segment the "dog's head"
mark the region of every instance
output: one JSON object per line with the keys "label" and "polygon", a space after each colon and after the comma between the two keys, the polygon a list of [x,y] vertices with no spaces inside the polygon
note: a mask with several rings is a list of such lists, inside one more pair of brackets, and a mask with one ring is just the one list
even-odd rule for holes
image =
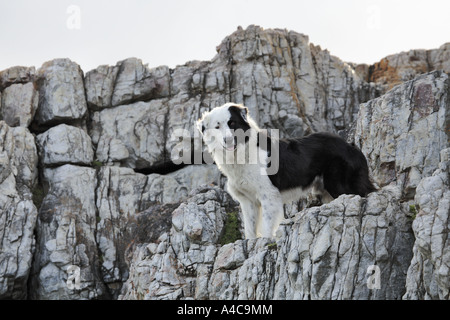
{"label": "dog's head", "polygon": [[228,103],[222,106],[217,107],[210,111],[203,114],[202,118],[197,121],[197,128],[202,133],[203,139],[207,145],[210,151],[220,148],[230,151],[236,150],[238,141],[236,134],[239,131],[244,133],[250,129],[248,114],[248,109],[242,105],[232,103]]}

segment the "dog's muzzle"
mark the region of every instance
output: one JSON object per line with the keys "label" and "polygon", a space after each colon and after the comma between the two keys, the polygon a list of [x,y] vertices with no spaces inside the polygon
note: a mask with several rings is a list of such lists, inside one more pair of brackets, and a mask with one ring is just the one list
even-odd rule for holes
{"label": "dog's muzzle", "polygon": [[228,151],[234,151],[236,148],[236,144],[235,137],[231,136],[232,137],[228,137],[224,138],[224,142],[223,147]]}

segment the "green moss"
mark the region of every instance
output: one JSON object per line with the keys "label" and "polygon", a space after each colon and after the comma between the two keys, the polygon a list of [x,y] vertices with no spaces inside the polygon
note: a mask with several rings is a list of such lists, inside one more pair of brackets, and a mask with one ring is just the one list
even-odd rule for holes
{"label": "green moss", "polygon": [[37,184],[32,191],[32,200],[34,204],[39,211],[40,208],[42,203],[45,196],[45,192],[43,186]]}
{"label": "green moss", "polygon": [[95,160],[92,162],[92,167],[95,168],[99,168],[103,166],[103,163],[101,161]]}
{"label": "green moss", "polygon": [[420,209],[420,206],[417,204],[413,204],[409,206],[409,213],[411,214],[410,218],[413,220],[415,219]]}
{"label": "green moss", "polygon": [[270,250],[276,250],[277,248],[277,243],[275,242],[271,243],[269,243],[267,244],[267,248]]}
{"label": "green moss", "polygon": [[242,236],[240,232],[240,224],[239,213],[235,211],[227,213],[227,218],[225,222],[224,231],[220,239],[219,238],[219,243],[222,245],[235,242],[237,240],[242,239]]}

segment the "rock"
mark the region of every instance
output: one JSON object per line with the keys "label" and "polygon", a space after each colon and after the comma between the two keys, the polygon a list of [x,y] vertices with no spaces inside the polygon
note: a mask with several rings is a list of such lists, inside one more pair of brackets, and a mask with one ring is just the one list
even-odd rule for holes
{"label": "rock", "polygon": [[191,191],[192,190],[204,184],[213,184],[218,186],[222,186],[224,185],[221,179],[221,174],[215,165],[191,165],[171,173],[165,175],[153,174],[148,175],[148,185],[150,197],[148,199],[152,201],[156,201],[162,203],[175,203],[186,199]]}
{"label": "rock", "polygon": [[[128,276],[128,267],[125,261],[125,251],[129,245],[135,241],[140,243],[147,239],[156,239],[166,228],[166,220],[171,218],[171,214],[180,201],[187,198],[189,189],[208,183],[219,182],[220,174],[215,166],[190,166],[167,175],[151,174],[147,176],[139,174],[128,168],[112,167],[102,167],[99,172],[98,179],[99,179],[96,198],[99,218],[97,226],[97,241],[102,257],[102,268],[103,280],[110,286],[117,286],[126,280]],[[141,228],[147,229],[148,234],[144,235]],[[155,230],[148,230],[149,226],[154,226]],[[154,220],[161,222],[159,227]],[[139,240],[133,240],[138,234]]]}
{"label": "rock", "polygon": [[32,190],[36,183],[38,172],[37,173],[38,156],[34,137],[27,128],[21,127],[10,128],[4,121],[0,121],[0,164],[1,168],[0,175],[0,183],[12,173],[19,187],[23,186],[30,190]]}
{"label": "rock", "polygon": [[[56,168],[43,169],[45,182],[48,186],[48,191],[40,208],[37,226],[37,242],[32,274],[31,289],[32,299],[95,299],[107,297],[107,292],[99,273],[100,258],[98,252],[95,236],[96,232],[96,220],[95,189],[97,185],[96,173],[95,169],[67,164]],[[72,268],[79,269],[79,287],[72,287],[68,284]]]}
{"label": "rock", "polygon": [[385,57],[379,62],[370,67],[370,76],[368,77],[368,81],[377,83],[387,89],[389,89],[400,83],[414,79],[418,75],[436,70],[440,70],[445,72],[450,73],[450,43],[446,43],[437,49],[429,50],[413,50],[392,55]]}
{"label": "rock", "polygon": [[0,116],[10,127],[19,126],[28,127],[33,119],[36,110],[38,106],[38,95],[34,87],[33,83],[29,82],[25,84],[13,84],[4,90],[1,99]]}
{"label": "rock", "polygon": [[157,98],[167,97],[169,95],[170,85],[170,78],[168,66],[163,66],[151,69],[144,65],[140,59],[130,58],[118,63],[118,71],[112,96],[111,101],[112,106],[116,106],[140,100],[147,100]]}
{"label": "rock", "polygon": [[42,134],[37,136],[37,143],[42,164],[46,166],[66,164],[70,163],[75,164],[91,165],[93,160],[94,152],[92,146],[91,140],[87,133],[81,129],[64,124],[59,125],[51,128]]}
{"label": "rock", "polygon": [[261,300],[273,299],[276,269],[276,257],[277,259],[276,243],[266,238],[248,240],[240,240],[222,247],[219,251],[207,286],[205,286],[206,292],[197,291],[201,294],[208,292],[208,299],[227,300],[239,299],[242,300],[252,299]]}
{"label": "rock", "polygon": [[[305,210],[296,216],[292,224],[285,224],[280,228],[281,238],[277,243],[278,251],[277,270],[281,270],[274,294],[274,299],[400,299],[404,292],[405,274],[412,256],[411,248],[415,240],[411,231],[411,221],[405,214],[405,209],[399,201],[400,193],[398,188],[387,187],[371,194],[365,199],[355,196],[345,195],[326,205]],[[376,291],[367,285],[369,278],[367,274],[371,266],[376,266],[380,272],[379,287]],[[394,255],[397,259],[390,259]]]}
{"label": "rock", "polygon": [[36,115],[36,120],[38,125],[46,125],[62,123],[73,123],[85,117],[87,111],[87,107],[83,82],[83,73],[78,64],[75,63],[68,59],[57,59],[44,63],[41,68],[37,71],[37,78],[36,82],[39,89],[39,106]]}
{"label": "rock", "polygon": [[0,90],[2,90],[9,86],[13,84],[22,83],[27,83],[33,81],[36,73],[35,67],[15,66],[2,71],[0,71]]}
{"label": "rock", "polygon": [[450,149],[448,148],[441,151],[441,161],[438,169],[431,176],[423,178],[418,185],[412,209],[415,215],[413,225],[414,234],[416,239],[413,250],[414,255],[408,270],[406,285],[407,290],[404,299],[425,299],[446,300],[450,299],[449,289],[450,287],[450,245],[448,235],[450,228],[450,185],[449,180],[450,158]]}
{"label": "rock", "polygon": [[[376,96],[377,92],[355,73],[352,65],[346,63],[317,46],[310,44],[307,36],[294,32],[280,29],[266,30],[256,26],[249,26],[246,30],[240,29],[224,39],[218,49],[218,55],[213,59],[211,69],[227,70],[221,73],[230,85],[229,94],[232,101],[244,103],[261,126],[280,129],[280,137],[302,132],[285,132],[286,121],[293,118],[300,118],[303,123],[303,133],[321,131],[338,131],[350,125],[358,110],[358,104]],[[218,79],[216,83],[221,83]]]}
{"label": "rock", "polygon": [[[185,129],[192,135],[195,122],[202,112],[229,101],[244,103],[249,109],[252,116],[262,127],[280,129],[280,137],[299,137],[312,132],[323,131],[340,132],[349,127],[354,121],[359,110],[359,104],[377,97],[387,89],[382,82],[367,83],[370,67],[346,63],[317,46],[310,43],[307,36],[292,31],[280,30],[265,30],[256,26],[249,26],[246,30],[240,29],[224,39],[217,49],[219,53],[209,62],[190,62],[171,70],[166,67],[148,69],[140,60],[132,58],[119,62],[114,67],[102,66],[89,72],[86,77],[87,98],[92,110],[100,111],[91,115],[90,134],[97,148],[98,157],[104,163],[120,163],[133,168],[139,169],[163,166],[170,163],[170,153],[174,145],[173,134],[176,129]],[[445,49],[440,49],[433,54],[437,67],[445,67]]]}
{"label": "rock", "polygon": [[[136,247],[130,264],[130,277],[123,289],[121,298],[165,299],[184,298],[208,299],[400,299],[404,293],[406,273],[411,259],[414,239],[411,229],[411,221],[403,212],[408,209],[399,202],[400,190],[387,187],[364,199],[358,196],[341,196],[330,204],[305,210],[297,214],[294,219],[285,221],[279,231],[277,242],[267,239],[239,240],[221,247],[217,247],[218,237],[227,219],[215,189],[213,193],[207,189],[190,198],[173,212],[172,227],[169,233],[156,242]],[[374,291],[367,286],[367,272],[372,265],[380,269],[380,288]],[[208,251],[216,255],[212,262]],[[206,212],[210,219],[202,218]],[[390,259],[394,254],[397,259]]]}
{"label": "rock", "polygon": [[35,244],[34,230],[37,217],[37,210],[32,200],[33,192],[37,176],[37,154],[33,135],[24,127],[11,128],[4,121],[0,121],[0,299],[25,299],[27,295],[27,284],[32,262]]}
{"label": "rock", "polygon": [[[149,169],[161,167],[172,164],[172,151],[179,142],[178,130],[186,130],[189,139],[194,137],[194,125],[199,115],[199,101],[182,96],[178,96],[169,101],[163,99],[140,102],[106,109],[93,113],[90,133],[93,143],[97,146],[96,157],[99,161],[109,164],[119,163],[122,165],[136,169]],[[195,160],[191,158],[189,163],[183,164],[193,164]]]}
{"label": "rock", "polygon": [[379,94],[376,87],[369,85],[354,72],[353,66],[310,44],[306,36],[284,30],[267,30],[251,25],[247,30],[239,30],[226,38],[218,48],[218,55],[210,62],[190,62],[169,72],[167,66],[149,70],[140,60],[132,58],[119,62],[113,67],[102,66],[88,73],[86,77],[86,89],[88,102],[92,110],[100,110],[91,115],[90,134],[97,149],[97,158],[104,163],[117,163],[138,169],[162,166],[171,162],[170,153],[174,145],[173,133],[178,129],[185,129],[193,135],[192,129],[202,112],[231,100],[246,104],[254,118],[264,127],[280,129],[280,137],[297,137],[316,131],[326,130],[335,132],[343,129],[351,124],[358,110],[358,105]]}
{"label": "rock", "polygon": [[413,199],[417,185],[423,177],[430,176],[439,165],[439,152],[449,146],[449,92],[450,81],[447,74],[439,71],[435,71],[418,77],[394,88],[381,97],[362,104],[357,118],[354,141],[367,157],[371,173],[375,182],[380,186],[385,186],[392,182],[402,187],[404,199]]}
{"label": "rock", "polygon": [[102,65],[97,68],[86,73],[85,82],[85,88],[87,100],[88,105],[90,109],[95,110],[99,110],[107,107],[111,107],[111,101],[113,93],[115,82],[119,68],[118,66],[112,66]]}
{"label": "rock", "polygon": [[141,59],[130,58],[119,62],[114,66],[101,66],[87,73],[85,85],[88,105],[94,110],[98,110],[109,107],[132,103],[132,102],[168,97],[170,93],[170,75],[169,68],[165,66],[149,69],[147,65],[143,65]]}
{"label": "rock", "polygon": [[236,204],[221,188],[205,186],[193,191],[193,195],[179,206],[172,214],[172,227],[169,232],[160,236],[156,243],[137,245],[132,252],[130,267],[130,277],[124,285],[120,299],[170,299],[196,297],[204,294],[197,285],[196,278],[198,272],[206,278],[210,274],[218,248],[217,243],[227,219],[227,212],[237,209]]}
{"label": "rock", "polygon": [[125,250],[130,244],[132,237],[130,230],[130,224],[136,219],[136,215],[149,207],[152,203],[149,199],[147,184],[147,176],[140,174],[136,174],[132,169],[115,167],[101,167],[98,176],[99,182],[96,191],[96,205],[98,209],[98,218],[96,240],[102,258],[101,267],[103,280],[113,292],[118,283],[120,288],[121,283],[128,277],[128,268],[124,261],[124,254]]}
{"label": "rock", "polygon": [[[166,119],[168,111],[167,105],[160,100],[154,100],[147,102],[138,102],[134,104],[105,109],[94,114],[92,127],[93,129],[90,133],[93,142],[97,147],[96,154],[96,158],[103,163],[112,163],[117,162],[122,163],[129,167],[138,169],[161,165],[168,161],[165,146],[167,127]],[[116,154],[111,152],[116,150]]]}

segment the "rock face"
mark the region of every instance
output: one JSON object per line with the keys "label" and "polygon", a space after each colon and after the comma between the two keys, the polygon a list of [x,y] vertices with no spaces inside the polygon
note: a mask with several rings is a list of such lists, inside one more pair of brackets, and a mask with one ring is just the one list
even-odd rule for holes
{"label": "rock face", "polygon": [[450,213],[450,195],[449,182],[450,148],[442,150],[440,156],[441,161],[437,170],[430,176],[422,179],[417,188],[415,199],[416,206],[418,210],[416,218],[413,223],[413,229],[416,240],[413,249],[414,255],[408,270],[406,286],[407,290],[404,299],[449,299],[449,262],[450,250],[448,236],[450,228],[449,211]]}
{"label": "rock face", "polygon": [[[130,268],[130,276],[121,298],[167,299],[182,298],[209,299],[400,299],[404,291],[406,272],[412,257],[411,247],[415,241],[410,228],[411,222],[399,201],[401,193],[395,188],[386,188],[363,199],[358,196],[342,196],[330,204],[305,210],[291,219],[285,220],[278,232],[278,238],[276,242],[269,239],[241,240],[222,246],[217,246],[217,235],[222,233],[227,219],[222,190],[207,189],[189,199],[173,212],[172,227],[169,233],[163,234],[156,243],[141,245],[135,249]],[[371,291],[367,285],[367,272],[370,266],[377,266],[381,273],[381,289]],[[206,213],[210,218],[202,217]]]}
{"label": "rock face", "polygon": [[442,70],[448,73],[450,72],[450,43],[446,43],[438,49],[428,50],[412,50],[408,52],[403,52],[399,54],[391,55],[384,58],[379,62],[369,67],[370,71],[370,75],[368,75],[368,80],[389,89],[402,82],[414,79],[418,75],[436,70]]}
{"label": "rock face", "polygon": [[26,128],[20,127],[11,128],[4,121],[0,121],[0,253],[0,298],[24,299],[27,295],[27,284],[35,246],[35,239],[34,230],[38,212],[32,200],[32,194],[37,177],[37,169],[38,159],[34,137]]}
{"label": "rock face", "polygon": [[422,178],[429,176],[438,168],[440,151],[449,146],[449,97],[448,90],[450,82],[449,76],[445,73],[437,71],[419,77],[394,88],[381,97],[370,101],[361,105],[359,116],[356,122],[355,136],[354,141],[367,157],[374,180],[380,187],[393,182],[401,186],[404,196],[407,200],[414,198],[415,191]]}
{"label": "rock face", "polygon": [[[76,63],[68,59],[58,59],[47,62],[37,70],[33,67],[13,67],[0,72],[0,298],[15,299],[406,299],[449,299],[449,160],[450,92],[448,43],[434,50],[415,50],[390,56],[371,66],[347,63],[310,43],[307,36],[287,30],[265,30],[255,25],[227,36],[217,48],[217,55],[210,61],[191,61],[172,70],[165,66],[150,68],[137,58],[126,59],[113,66],[101,66],[84,74]],[[202,151],[199,142],[189,140],[183,164],[178,166],[180,138],[195,134],[194,125],[202,112],[229,101],[244,103],[261,127],[280,129],[280,137],[298,137],[321,130],[340,133],[359,147],[367,157],[373,179],[380,189],[365,198],[346,194],[328,204],[304,209],[304,202],[286,207],[286,219],[279,228],[276,239],[242,240],[239,205],[223,189],[225,179],[214,165],[201,164],[207,160],[192,157],[193,151]]]}
{"label": "rock face", "polygon": [[[101,298],[106,294],[104,285],[99,276],[99,260],[95,237],[96,213],[95,199],[96,173],[95,169],[70,165],[65,165],[52,169],[44,169],[44,181],[50,186],[40,208],[37,229],[37,245],[32,275],[32,285],[33,289],[31,299],[88,299]],[[69,273],[68,269],[73,266],[80,268],[81,283],[78,290],[71,289],[67,284]]]}

